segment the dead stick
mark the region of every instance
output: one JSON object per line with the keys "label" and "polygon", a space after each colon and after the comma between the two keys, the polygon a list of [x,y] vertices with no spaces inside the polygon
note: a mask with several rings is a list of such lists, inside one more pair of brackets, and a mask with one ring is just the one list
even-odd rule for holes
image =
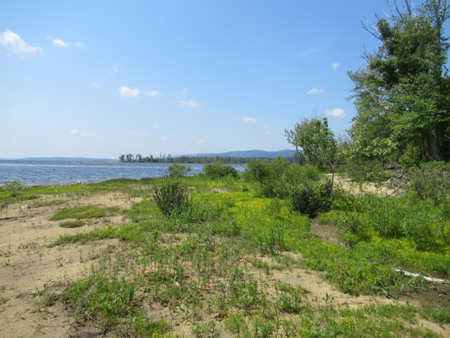
{"label": "dead stick", "polygon": [[414,273],[403,270],[393,267],[392,266],[392,270],[396,272],[398,272],[406,276],[411,277],[419,278],[420,277],[429,282],[444,284],[450,284],[450,280],[442,279],[437,278],[429,277],[416,273]]}

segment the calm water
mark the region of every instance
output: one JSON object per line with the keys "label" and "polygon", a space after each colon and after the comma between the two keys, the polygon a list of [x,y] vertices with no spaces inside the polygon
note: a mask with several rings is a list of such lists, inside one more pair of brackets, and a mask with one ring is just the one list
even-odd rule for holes
{"label": "calm water", "polygon": [[[167,169],[171,164],[149,163],[91,162],[74,162],[66,161],[62,162],[48,161],[0,161],[0,185],[9,182],[17,180],[26,185],[70,184],[76,182],[88,183],[97,182],[118,178],[140,179],[150,177],[160,177],[167,174]],[[192,170],[188,175],[194,175],[203,171],[203,165],[199,164],[189,164]],[[242,167],[236,166],[236,169],[243,170]]]}

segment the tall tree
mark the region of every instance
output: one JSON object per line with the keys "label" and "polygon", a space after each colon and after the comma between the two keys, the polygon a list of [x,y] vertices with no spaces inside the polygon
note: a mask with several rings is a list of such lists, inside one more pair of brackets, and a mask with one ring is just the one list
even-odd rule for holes
{"label": "tall tree", "polygon": [[367,29],[382,43],[376,54],[365,54],[366,68],[348,74],[355,84],[353,91],[357,113],[350,131],[354,146],[353,150],[356,155],[368,159],[377,159],[383,164],[390,161],[408,158],[449,160],[450,138],[450,101],[449,97],[450,81],[446,68],[448,45],[444,36],[443,23],[449,18],[449,6],[446,0],[428,0],[415,11],[411,0],[405,0],[392,3],[389,19],[378,19],[376,26]]}
{"label": "tall tree", "polygon": [[318,166],[323,169],[331,169],[334,162],[336,151],[336,143],[333,132],[329,129],[327,118],[319,119],[314,118],[310,119],[305,119],[295,125],[294,129],[285,131],[289,143],[291,143],[296,149],[297,153],[297,157],[305,159],[307,163]]}

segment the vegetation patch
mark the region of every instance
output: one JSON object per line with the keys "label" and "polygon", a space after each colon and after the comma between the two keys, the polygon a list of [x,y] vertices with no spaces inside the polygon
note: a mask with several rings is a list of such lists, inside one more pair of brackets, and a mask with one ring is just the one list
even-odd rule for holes
{"label": "vegetation patch", "polygon": [[69,221],[60,222],[59,226],[63,228],[75,228],[83,226],[83,221],[79,220],[67,220]]}
{"label": "vegetation patch", "polygon": [[89,205],[85,206],[80,206],[68,208],[64,208],[60,210],[57,214],[49,218],[52,221],[54,221],[74,218],[78,220],[85,219],[95,218],[99,218],[118,213],[121,210],[117,207],[101,208],[96,206]]}

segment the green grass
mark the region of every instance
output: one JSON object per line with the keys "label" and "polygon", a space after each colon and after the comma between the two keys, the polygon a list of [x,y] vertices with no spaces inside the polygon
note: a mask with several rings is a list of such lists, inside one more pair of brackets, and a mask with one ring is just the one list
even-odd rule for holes
{"label": "green grass", "polygon": [[52,221],[54,221],[74,218],[78,220],[85,219],[97,218],[101,218],[113,214],[118,213],[120,209],[117,207],[101,208],[96,206],[89,205],[85,206],[80,206],[68,208],[64,208],[60,210],[57,214],[49,218]]}
{"label": "green grass", "polygon": [[68,221],[60,222],[59,226],[63,228],[75,228],[83,226],[83,221],[79,220],[70,220]]}
{"label": "green grass", "polygon": [[[418,308],[408,305],[366,305],[353,309],[335,304],[332,298],[313,300],[309,298],[309,291],[300,285],[270,280],[272,272],[306,267],[323,272],[323,277],[346,293],[400,297],[419,291],[446,294],[449,290],[444,286],[439,290],[429,292],[422,281],[406,277],[393,271],[392,266],[447,279],[450,272],[450,253],[445,248],[445,211],[442,207],[404,197],[387,200],[371,196],[352,198],[343,195],[334,200],[333,211],[318,216],[318,221],[338,227],[343,235],[343,244],[329,244],[321,241],[311,233],[309,218],[294,211],[289,200],[257,197],[257,186],[232,178],[210,180],[204,177],[180,178],[190,194],[190,206],[176,215],[164,216],[150,195],[132,206],[124,215],[132,224],[99,229],[86,233],[60,237],[52,246],[115,238],[121,240],[121,250],[114,255],[106,255],[87,279],[67,281],[59,300],[67,303],[80,323],[92,323],[115,335],[155,336],[176,333],[176,326],[187,322],[195,336],[220,336],[224,331],[237,337],[274,337],[278,336],[325,337],[337,336],[346,337],[436,337],[433,333],[418,327],[416,318],[420,316],[442,324],[449,324],[449,312],[441,305]],[[161,184],[161,180],[125,181],[106,183],[132,194],[131,190],[150,191],[154,185]],[[407,229],[424,213],[428,213],[431,220],[425,220],[425,225],[434,236],[428,240],[434,245],[424,246],[424,241]],[[86,211],[73,209],[64,210],[58,217],[80,219],[82,214],[93,215],[100,209],[88,207]],[[173,321],[172,325],[147,310],[153,307],[167,309]],[[272,263],[264,262],[261,257],[269,258]]]}

